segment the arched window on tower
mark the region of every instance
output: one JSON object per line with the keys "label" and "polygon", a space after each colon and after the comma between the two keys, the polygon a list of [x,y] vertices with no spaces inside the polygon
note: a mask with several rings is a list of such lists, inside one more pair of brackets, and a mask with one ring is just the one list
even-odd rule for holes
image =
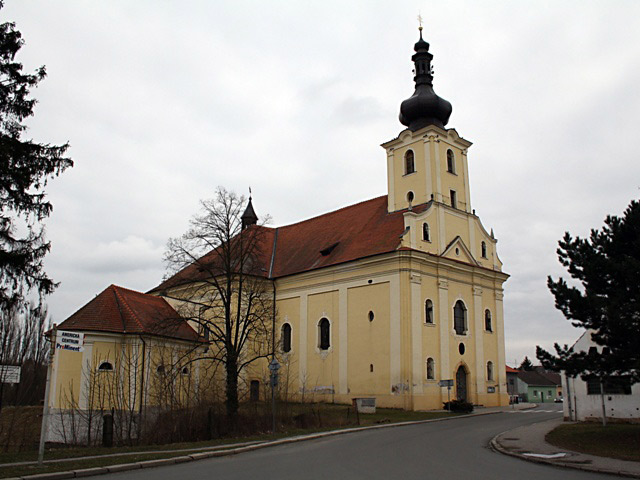
{"label": "arched window on tower", "polygon": [[483,240],[481,243],[481,252],[482,258],[487,258],[487,247],[485,242]]}
{"label": "arched window on tower", "polygon": [[426,223],[423,223],[423,241],[427,241],[430,242],[430,231],[428,223],[424,222]]}
{"label": "arched window on tower", "polygon": [[426,376],[428,380],[432,380],[435,379],[435,363],[433,358],[428,358],[426,362]]}
{"label": "arched window on tower", "polygon": [[408,150],[405,154],[405,174],[415,173],[415,167],[414,154],[412,150]]}
{"label": "arched window on tower", "polygon": [[460,299],[455,303],[454,310],[454,330],[458,335],[462,335],[466,334],[467,329],[466,312],[467,310],[464,304]]}
{"label": "arched window on tower", "polygon": [[318,324],[319,336],[319,343],[318,345],[320,350],[328,350],[330,347],[330,321],[326,318],[322,318]]}
{"label": "arched window on tower", "polygon": [[433,304],[432,300],[428,299],[425,302],[425,323],[429,324],[433,324],[434,323],[433,314]]}
{"label": "arched window on tower", "polygon": [[492,320],[491,313],[488,309],[486,310],[485,311],[485,330],[489,332],[492,332]]}
{"label": "arched window on tower", "polygon": [[282,350],[286,353],[291,351],[291,330],[292,332],[291,326],[289,323],[285,323],[282,327]]}
{"label": "arched window on tower", "polygon": [[494,379],[493,363],[490,361],[488,361],[487,364],[487,380],[489,381],[493,381]]}
{"label": "arched window on tower", "polygon": [[455,159],[453,151],[449,148],[447,151],[447,171],[450,173],[456,173],[455,164]]}

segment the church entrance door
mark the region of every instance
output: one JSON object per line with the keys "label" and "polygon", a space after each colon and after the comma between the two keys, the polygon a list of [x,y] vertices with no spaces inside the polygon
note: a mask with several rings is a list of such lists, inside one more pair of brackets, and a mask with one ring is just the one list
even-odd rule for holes
{"label": "church entrance door", "polygon": [[467,374],[464,366],[460,366],[456,373],[456,395],[458,400],[463,401],[467,401]]}

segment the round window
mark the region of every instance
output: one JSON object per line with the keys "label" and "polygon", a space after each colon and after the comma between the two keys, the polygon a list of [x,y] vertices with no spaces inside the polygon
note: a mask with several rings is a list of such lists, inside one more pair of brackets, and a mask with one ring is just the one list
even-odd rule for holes
{"label": "round window", "polygon": [[465,345],[461,342],[459,345],[459,352],[462,356],[465,352]]}
{"label": "round window", "polygon": [[369,321],[372,322],[374,319],[374,313],[373,311],[369,311],[368,316]]}

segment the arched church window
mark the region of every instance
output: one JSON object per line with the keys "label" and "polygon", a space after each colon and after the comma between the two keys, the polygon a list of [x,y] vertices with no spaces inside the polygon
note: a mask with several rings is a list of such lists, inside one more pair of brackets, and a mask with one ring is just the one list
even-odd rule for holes
{"label": "arched church window", "polygon": [[427,379],[431,380],[435,379],[435,363],[433,358],[428,358],[426,364],[426,373]]}
{"label": "arched church window", "polygon": [[319,334],[319,350],[328,350],[330,346],[330,321],[326,318],[322,318],[318,324]]}
{"label": "arched church window", "polygon": [[98,367],[98,371],[104,372],[105,371],[113,371],[113,364],[108,361],[104,361],[100,363]]}
{"label": "arched church window", "polygon": [[414,154],[412,150],[408,150],[405,154],[405,174],[415,173],[415,167]]}
{"label": "arched church window", "polygon": [[292,331],[291,326],[289,323],[285,323],[282,327],[282,348],[283,352],[290,352],[291,350],[291,333]]}
{"label": "arched church window", "polygon": [[454,310],[454,330],[458,335],[462,335],[466,334],[467,329],[466,312],[467,310],[464,304],[460,299],[455,303]]}
{"label": "arched church window", "polygon": [[491,313],[488,309],[486,310],[485,311],[485,330],[489,332],[492,332],[492,320]]}
{"label": "arched church window", "polygon": [[428,299],[425,302],[425,323],[429,324],[433,324],[434,323],[433,314],[433,304],[432,300]]}
{"label": "arched church window", "polygon": [[451,149],[447,149],[447,171],[450,173],[455,173],[455,159],[453,151]]}
{"label": "arched church window", "polygon": [[424,222],[426,223],[423,223],[423,240],[426,241],[430,241],[430,231],[428,223]]}
{"label": "arched church window", "polygon": [[487,258],[487,247],[485,242],[483,240],[481,243],[481,252],[482,258]]}
{"label": "arched church window", "polygon": [[494,379],[493,363],[490,361],[488,361],[487,364],[487,380],[489,381],[493,381]]}

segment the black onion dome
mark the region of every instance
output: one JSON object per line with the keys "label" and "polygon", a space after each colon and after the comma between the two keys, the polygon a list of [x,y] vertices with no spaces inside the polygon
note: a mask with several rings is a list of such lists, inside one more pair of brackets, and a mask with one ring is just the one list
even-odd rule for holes
{"label": "black onion dome", "polygon": [[409,98],[403,101],[401,105],[399,119],[402,124],[414,131],[429,125],[435,125],[442,128],[447,124],[452,111],[451,103],[438,96],[433,89],[433,78],[431,66],[432,55],[429,51],[429,45],[422,37],[422,31],[420,28],[420,39],[414,46],[415,53],[412,57],[415,67],[415,75],[414,79],[416,86],[414,94]]}

